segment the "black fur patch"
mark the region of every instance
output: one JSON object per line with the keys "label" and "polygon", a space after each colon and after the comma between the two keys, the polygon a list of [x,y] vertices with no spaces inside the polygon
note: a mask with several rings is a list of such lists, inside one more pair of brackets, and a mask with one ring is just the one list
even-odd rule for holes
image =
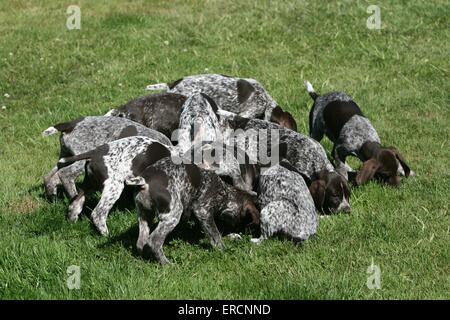
{"label": "black fur patch", "polygon": [[138,155],[133,159],[132,164],[132,170],[134,175],[137,176],[141,174],[147,167],[155,163],[159,160],[166,157],[170,156],[170,151],[164,146],[157,142],[153,142],[147,149],[144,153]]}
{"label": "black fur patch", "polygon": [[154,168],[150,167],[145,170],[145,179],[147,183],[149,188],[148,190],[151,198],[154,205],[157,209],[159,213],[165,213],[170,211],[170,207],[171,197],[170,193],[167,189],[168,183],[168,177],[165,172]]}
{"label": "black fur patch", "polygon": [[149,128],[153,129],[162,133],[170,139],[173,131],[178,128],[180,115],[182,110],[182,107],[187,98],[180,94],[165,92],[139,97],[130,101],[116,109],[118,114],[122,114],[122,116],[139,123]]}
{"label": "black fur patch", "polygon": [[315,103],[314,103],[309,113],[309,134],[311,137],[313,125],[313,112],[315,108]]}
{"label": "black fur patch", "polygon": [[54,125],[54,129],[55,128],[60,132],[69,133],[75,128],[78,123],[84,120],[84,117],[81,117],[74,120],[67,122]]}
{"label": "black fur patch", "polygon": [[367,159],[375,158],[380,150],[381,146],[381,144],[376,142],[370,141],[366,141],[361,147],[359,151],[361,158],[363,162],[369,160]]}
{"label": "black fur patch", "polygon": [[94,183],[101,186],[103,182],[108,179],[108,171],[103,158],[109,151],[109,144],[105,144],[93,150],[91,157],[90,156],[91,161],[86,164],[90,169],[93,174],[88,176],[92,177],[89,180],[95,179]]}
{"label": "black fur patch", "polygon": [[195,188],[199,188],[201,183],[201,174],[200,170],[196,165],[192,164],[184,164],[185,169],[187,173],[190,182]]}
{"label": "black fur patch", "polygon": [[240,104],[246,101],[255,90],[255,88],[247,81],[243,79],[239,79],[237,82],[238,100],[239,104]]}
{"label": "black fur patch", "polygon": [[134,125],[130,125],[126,127],[119,133],[118,139],[134,136],[138,135],[138,132],[135,126]]}
{"label": "black fur patch", "polygon": [[361,110],[357,104],[353,101],[333,101],[324,108],[323,113],[323,117],[327,128],[327,132],[332,136],[333,141],[338,139],[340,132],[342,128],[349,119],[355,115],[364,116]]}
{"label": "black fur patch", "polygon": [[228,122],[230,124],[231,128],[235,130],[238,129],[244,129],[250,120],[249,118],[239,117],[241,116],[236,116],[232,119],[229,119]]}
{"label": "black fur patch", "polygon": [[216,103],[212,98],[207,95],[203,93],[200,94],[208,101],[208,102],[216,115],[217,115],[218,107]]}
{"label": "black fur patch", "polygon": [[184,78],[181,78],[177,80],[170,83],[168,83],[168,85],[169,89],[173,89],[176,86],[182,81],[183,81]]}

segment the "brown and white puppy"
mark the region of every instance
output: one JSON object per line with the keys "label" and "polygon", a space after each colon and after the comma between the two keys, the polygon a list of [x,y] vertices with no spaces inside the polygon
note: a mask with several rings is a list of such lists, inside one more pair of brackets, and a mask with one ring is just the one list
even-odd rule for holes
{"label": "brown and white puppy", "polygon": [[[224,247],[221,236],[214,220],[227,220],[236,225],[247,219],[252,223],[259,224],[259,213],[251,196],[224,183],[214,172],[203,170],[192,164],[175,164],[170,158],[166,157],[147,167],[140,175],[128,178],[125,182],[129,185],[140,186],[135,197],[139,220],[139,237],[137,243],[137,248],[140,254],[145,255],[149,254],[155,258],[162,264],[170,263],[163,251],[163,245],[167,236],[178,224],[183,215],[189,215],[191,211],[198,220],[204,232],[209,238],[212,245],[220,249]],[[156,210],[159,222],[155,229],[151,232],[150,227],[153,221]]]}
{"label": "brown and white puppy", "polygon": [[360,108],[349,95],[339,92],[333,92],[318,96],[309,81],[305,81],[306,89],[315,102],[310,112],[310,136],[319,142],[325,134],[334,144],[332,155],[335,160],[336,170],[342,175],[348,179],[348,173],[354,171],[346,162],[346,156],[354,155],[364,162],[363,167],[356,177],[356,184],[361,185],[375,177],[393,186],[400,186],[400,175],[409,176],[414,174],[399,151],[393,147],[383,147],[376,131],[369,120],[364,116]]}
{"label": "brown and white puppy", "polygon": [[341,175],[335,172],[328,172],[323,170],[317,175],[315,180],[309,183],[309,189],[314,201],[316,208],[321,208],[324,213],[328,214],[342,211],[348,213],[351,211],[349,200],[351,193],[348,183],[343,179]]}
{"label": "brown and white puppy", "polygon": [[[282,158],[288,160],[295,170],[301,173],[308,185],[312,186],[310,190],[318,210],[327,213],[335,213],[340,211],[349,212],[350,208],[349,200],[350,196],[350,190],[347,180],[335,171],[334,167],[328,159],[325,150],[318,142],[311,138],[300,133],[285,129],[278,125],[267,121],[256,119],[248,119],[236,116],[230,117],[228,121],[230,128],[236,130],[234,137],[230,136],[229,139],[235,139],[237,145],[247,152],[252,161],[256,160],[263,165],[267,164],[265,157],[266,152],[261,152],[262,150],[271,151],[272,145],[285,146],[286,150],[279,149],[278,155]],[[267,158],[272,160],[272,155],[268,155]]]}

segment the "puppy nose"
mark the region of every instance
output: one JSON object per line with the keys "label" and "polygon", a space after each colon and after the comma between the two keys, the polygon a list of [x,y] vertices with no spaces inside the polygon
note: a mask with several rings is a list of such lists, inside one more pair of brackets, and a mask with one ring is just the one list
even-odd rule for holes
{"label": "puppy nose", "polygon": [[343,209],[344,212],[346,213],[350,213],[351,211],[351,207],[349,206],[345,206]]}

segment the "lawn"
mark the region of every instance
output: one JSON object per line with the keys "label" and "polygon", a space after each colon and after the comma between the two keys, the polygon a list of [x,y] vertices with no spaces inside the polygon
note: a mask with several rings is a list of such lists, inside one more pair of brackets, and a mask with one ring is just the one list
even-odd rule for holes
{"label": "lawn", "polygon": [[[367,10],[372,1],[197,1],[193,0],[161,1],[35,1],[1,0],[0,8],[0,299],[111,299],[115,298],[136,299],[196,298],[207,299],[450,299],[450,173],[449,2],[444,0],[420,1],[378,1],[381,11],[381,31],[366,28]],[[86,216],[75,224],[65,219],[69,200],[63,197],[51,204],[43,196],[42,178],[56,162],[59,148],[58,137],[41,138],[41,131],[54,124],[84,115],[98,115],[137,96],[148,94],[143,90],[146,84],[174,80],[187,74],[220,73],[259,79],[279,103],[294,114],[301,132],[308,132],[308,112],[312,102],[302,84],[307,78],[318,92],[342,90],[353,96],[376,127],[384,144],[398,146],[418,177],[407,179],[398,190],[374,183],[352,190],[352,213],[321,218],[317,235],[301,245],[273,238],[259,246],[251,245],[248,234],[240,243],[225,239],[226,251],[212,250],[197,226],[187,223],[181,224],[164,248],[173,265],[163,267],[136,256],[137,222],[134,207],[125,203],[113,210],[108,221],[110,237],[99,237]],[[81,29],[67,30],[67,6],[77,4],[81,10]],[[80,289],[67,288],[67,268],[72,265],[80,266]],[[372,261],[380,272],[380,289],[369,289],[367,282]],[[329,153],[332,145],[326,138],[322,143]]]}

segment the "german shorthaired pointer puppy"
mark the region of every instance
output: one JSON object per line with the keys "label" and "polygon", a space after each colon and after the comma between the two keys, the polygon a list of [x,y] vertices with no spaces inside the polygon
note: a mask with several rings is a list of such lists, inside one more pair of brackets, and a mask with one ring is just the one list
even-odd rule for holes
{"label": "german shorthaired pointer puppy", "polygon": [[179,151],[182,155],[194,145],[200,145],[203,143],[209,143],[222,140],[222,131],[217,114],[218,109],[216,103],[206,95],[202,93],[195,93],[188,98],[182,107],[182,111],[180,117],[178,132],[178,142],[177,147]]}
{"label": "german shorthaired pointer puppy", "polygon": [[171,139],[172,132],[178,128],[183,104],[185,103],[187,98],[182,95],[174,93],[162,93],[158,94],[153,94],[137,98],[115,109],[110,110],[105,116],[113,116],[126,118],[142,124],[147,127],[163,133],[165,135]]}
{"label": "german shorthaired pointer puppy", "polygon": [[[162,134],[130,120],[121,118],[96,116],[97,117],[84,117],[50,127],[43,132],[43,136],[48,136],[60,132],[60,158],[72,156],[84,153],[109,142],[126,137],[139,135],[148,137],[167,145],[171,145],[170,140]],[[44,183],[47,196],[51,198],[56,195],[58,186],[62,184],[69,197],[72,199],[78,194],[75,184],[76,179],[84,172],[85,161],[79,161],[60,169],[56,165],[44,179]]]}
{"label": "german shorthaired pointer puppy", "polygon": [[[246,191],[253,194],[252,187],[244,181],[245,173],[241,174],[241,166],[234,154],[225,154],[225,157],[217,157],[227,150],[226,146],[223,142],[222,131],[223,128],[220,123],[217,114],[218,109],[216,103],[204,93],[195,93],[187,99],[182,108],[177,138],[178,140],[177,148],[180,155],[183,155],[184,160],[189,159],[188,163],[193,163],[204,169],[215,171],[215,173],[221,176],[228,176],[232,178],[232,182],[236,188]],[[200,158],[196,157],[200,154]]]}
{"label": "german shorthaired pointer puppy", "polygon": [[[248,119],[236,116],[229,119],[228,123],[231,128],[235,130],[242,129],[241,133],[237,132],[236,142],[240,148],[246,151],[252,161],[256,160],[263,165],[268,165],[266,156],[270,159],[271,146],[273,142],[287,146],[285,158],[306,178],[312,195],[317,208],[325,213],[334,213],[340,211],[350,212],[350,206],[349,202],[350,190],[347,180],[335,171],[333,166],[328,159],[325,151],[321,145],[316,141],[302,134],[283,128],[276,124],[257,119]],[[278,134],[278,141],[272,141],[272,134]],[[261,152],[263,147],[266,151]]]}
{"label": "german shorthaired pointer puppy", "polygon": [[69,219],[73,221],[77,220],[79,215],[82,211],[86,196],[102,187],[102,193],[100,201],[92,212],[91,217],[98,231],[103,235],[109,234],[106,222],[109,211],[119,198],[124,188],[124,182],[128,177],[138,175],[148,166],[165,157],[172,156],[177,157],[177,153],[173,152],[173,147],[169,147],[162,144],[153,139],[142,136],[134,136],[113,141],[96,148],[96,149],[70,157],[62,158],[58,161],[59,166],[65,166],[81,160],[88,160],[86,167],[85,177],[79,193],[72,201],[69,207]]}
{"label": "german shorthaired pointer puppy", "polygon": [[164,83],[149,85],[145,88],[148,90],[166,90],[169,92],[190,96],[193,92],[200,91],[211,97],[218,105],[221,109],[235,113],[243,117],[252,118],[262,118],[268,121],[276,122],[282,126],[297,131],[297,126],[295,120],[289,112],[283,111],[260,83],[253,79],[245,79],[216,74],[204,74],[185,77],[170,83]]}
{"label": "german shorthaired pointer puppy", "polygon": [[[136,194],[135,198],[139,219],[139,237],[137,243],[137,249],[143,255],[149,254],[156,258],[161,264],[169,263],[162,249],[164,243],[167,236],[178,224],[183,214],[188,216],[191,210],[200,223],[203,230],[208,236],[212,245],[221,249],[224,247],[221,236],[215,223],[215,213],[217,219],[230,219],[238,223],[247,218],[253,223],[259,223],[259,212],[251,198],[248,194],[237,190],[223,182],[216,174],[210,171],[203,170],[192,164],[176,164],[169,158],[164,158],[144,170],[141,175],[127,179],[126,184],[140,186],[140,190]],[[155,209],[158,213],[159,222],[156,228],[150,233],[150,226],[153,220]]]}
{"label": "german shorthaired pointer puppy", "polygon": [[407,177],[412,173],[404,158],[395,147],[382,147],[379,136],[369,120],[363,114],[360,108],[349,95],[339,92],[332,92],[319,96],[308,81],[305,81],[306,89],[315,103],[310,112],[310,136],[318,141],[322,140],[324,133],[334,144],[332,155],[335,160],[337,172],[348,178],[348,172],[354,171],[346,162],[347,155],[354,155],[364,162],[361,170],[356,177],[356,183],[360,185],[375,177],[393,186],[399,186],[400,182],[399,174]]}
{"label": "german shorthaired pointer puppy", "polygon": [[261,234],[260,238],[251,239],[253,243],[258,243],[276,234],[280,234],[294,240],[307,240],[311,235],[315,234],[318,226],[318,217],[316,213],[315,205],[307,186],[299,172],[283,159],[279,164],[271,167],[266,171],[265,175],[260,176],[257,190],[258,196],[258,204],[260,208],[260,224]]}

